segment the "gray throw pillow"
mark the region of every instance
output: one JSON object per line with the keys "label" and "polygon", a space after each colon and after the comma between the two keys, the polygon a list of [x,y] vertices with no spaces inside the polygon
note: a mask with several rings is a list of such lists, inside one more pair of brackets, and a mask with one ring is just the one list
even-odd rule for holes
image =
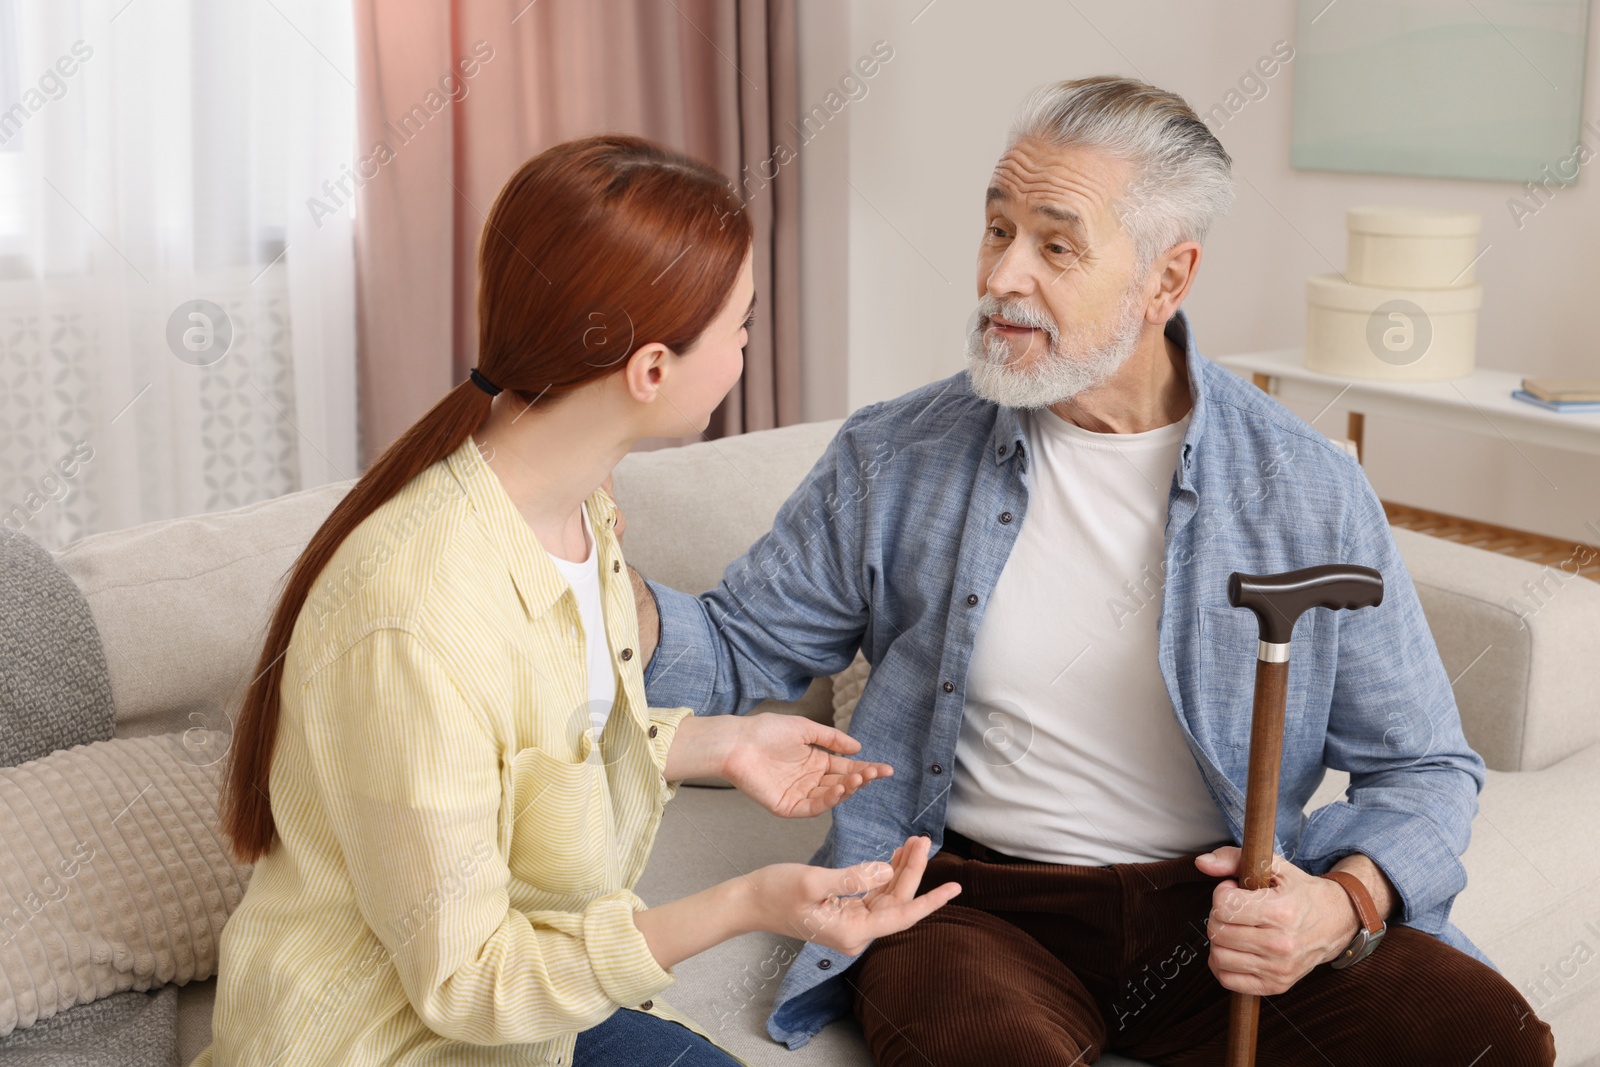
{"label": "gray throw pillow", "polygon": [[176,1067],[180,1064],[177,1036],[177,986],[168,984],[151,991],[125,991],[64,1012],[24,1029],[18,1030],[0,1042],[0,1067]]}
{"label": "gray throw pillow", "polygon": [[108,669],[100,638],[84,596],[48,551],[29,538],[0,523],[0,766],[13,766],[79,744],[111,739],[114,731],[114,714]]}

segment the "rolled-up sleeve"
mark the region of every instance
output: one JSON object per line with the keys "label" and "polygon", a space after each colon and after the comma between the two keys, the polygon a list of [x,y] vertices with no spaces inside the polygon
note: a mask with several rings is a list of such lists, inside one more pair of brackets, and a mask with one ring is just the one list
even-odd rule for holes
{"label": "rolled-up sleeve", "polygon": [[727,673],[728,647],[712,624],[707,609],[701,598],[646,579],[646,583],[655,599],[660,628],[659,643],[643,674],[650,699],[677,702],[698,709],[704,714],[741,711],[727,686],[721,688],[722,699],[714,703],[719,672]]}
{"label": "rolled-up sleeve", "polygon": [[412,632],[386,628],[370,633],[308,678],[302,703],[309,754],[334,837],[342,850],[360,914],[387,951],[412,1008],[427,1027],[446,1038],[483,1045],[538,1042],[598,1024],[620,1005],[638,1004],[669,986],[674,977],[658,964],[632,917],[645,904],[627,889],[595,899],[582,911],[518,911],[509,904],[510,869],[497,844],[503,795],[498,742],[432,651]]}
{"label": "rolled-up sleeve", "polygon": [[[663,708],[651,707],[648,714],[655,732],[652,738],[653,756],[658,766],[665,768],[668,753],[681,723],[695,713],[691,707]],[[676,794],[680,781],[663,779],[662,802],[670,801]]]}
{"label": "rolled-up sleeve", "polygon": [[1338,657],[1324,754],[1326,765],[1349,772],[1348,799],[1329,804],[1311,814],[1303,831],[1298,862],[1311,873],[1322,873],[1343,855],[1359,852],[1373,860],[1389,879],[1398,897],[1392,919],[1437,935],[1443,930],[1453,898],[1466,886],[1466,871],[1459,858],[1465,852],[1486,774],[1484,762],[1466,740],[1448,676],[1380,503],[1363,476],[1339,559],[1377,568],[1385,579],[1382,605],[1339,614]]}

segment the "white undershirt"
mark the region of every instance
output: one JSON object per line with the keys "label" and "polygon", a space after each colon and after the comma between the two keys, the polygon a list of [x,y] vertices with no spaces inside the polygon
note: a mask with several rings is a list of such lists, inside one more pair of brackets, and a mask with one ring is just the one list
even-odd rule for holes
{"label": "white undershirt", "polygon": [[587,508],[582,507],[582,522],[587,552],[585,560],[576,563],[550,554],[551,560],[567,580],[576,597],[587,646],[589,711],[596,738],[602,732],[616,696],[616,680],[605,629],[600,587],[599,558],[592,536]]}
{"label": "white undershirt", "polygon": [[1157,637],[1169,487],[1189,418],[1142,433],[1102,435],[1041,409],[1026,414],[1028,506],[1021,530],[982,619],[971,662],[947,816],[947,824],[973,840],[1024,859],[1093,866],[1164,859],[1199,851],[1229,837],[1228,824],[1212,799],[1186,742],[1157,666]]}

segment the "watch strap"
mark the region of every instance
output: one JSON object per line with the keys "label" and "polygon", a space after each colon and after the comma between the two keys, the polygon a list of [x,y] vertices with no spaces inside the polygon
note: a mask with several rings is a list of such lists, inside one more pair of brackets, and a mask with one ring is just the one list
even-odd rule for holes
{"label": "watch strap", "polygon": [[1366,887],[1356,876],[1345,871],[1330,871],[1320,876],[1334,881],[1343,887],[1351,899],[1362,925],[1369,935],[1375,935],[1385,930],[1385,923],[1379,915],[1375,902]]}

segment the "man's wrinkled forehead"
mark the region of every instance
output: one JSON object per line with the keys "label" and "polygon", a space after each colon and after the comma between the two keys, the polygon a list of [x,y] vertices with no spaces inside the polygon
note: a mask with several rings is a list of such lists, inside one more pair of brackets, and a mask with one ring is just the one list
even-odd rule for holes
{"label": "man's wrinkled forehead", "polygon": [[1123,176],[1120,161],[1082,150],[1051,148],[1024,139],[1006,152],[998,161],[986,192],[986,207],[1003,211],[1013,217],[1024,214],[1055,222],[1086,238],[1109,212],[1110,201]]}

